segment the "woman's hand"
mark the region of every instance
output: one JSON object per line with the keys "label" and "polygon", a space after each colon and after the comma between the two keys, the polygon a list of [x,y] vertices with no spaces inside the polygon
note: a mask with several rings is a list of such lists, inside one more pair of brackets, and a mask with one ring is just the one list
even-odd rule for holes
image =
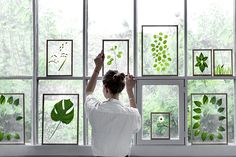
{"label": "woman's hand", "polygon": [[136,81],[133,75],[128,74],[126,77],[126,87],[127,91],[130,90],[131,90],[135,87]]}
{"label": "woman's hand", "polygon": [[103,49],[94,60],[96,66],[95,69],[96,70],[99,72],[101,69],[103,65],[105,56],[104,53]]}

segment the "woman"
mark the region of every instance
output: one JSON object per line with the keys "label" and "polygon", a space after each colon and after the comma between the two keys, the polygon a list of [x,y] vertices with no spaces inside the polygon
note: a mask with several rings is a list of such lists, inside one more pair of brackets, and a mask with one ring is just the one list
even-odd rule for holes
{"label": "woman", "polygon": [[[93,94],[96,84],[97,78],[102,67],[105,57],[103,51],[94,59],[96,66],[89,82],[86,89],[86,101],[85,106],[86,110],[86,114],[92,127],[92,151],[95,156],[119,156],[123,157],[128,155],[130,152],[132,137],[140,128],[141,124],[141,118],[139,113],[137,109],[134,95],[133,90],[136,82],[133,76],[128,74],[125,82],[125,75],[122,73],[118,73],[118,71],[109,70],[103,78],[103,94],[107,100],[103,102],[98,101],[92,94]],[[123,103],[119,101],[119,96],[126,85],[127,95],[128,93],[129,99],[130,107],[124,106]]]}

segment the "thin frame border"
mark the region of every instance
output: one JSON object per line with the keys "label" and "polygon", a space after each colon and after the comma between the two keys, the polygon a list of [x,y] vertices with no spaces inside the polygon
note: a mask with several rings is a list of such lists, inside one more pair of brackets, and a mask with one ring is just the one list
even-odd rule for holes
{"label": "thin frame border", "polygon": [[[213,75],[216,76],[233,76],[233,49],[213,49]],[[215,74],[215,59],[216,59],[215,55],[216,51],[230,51],[231,63],[231,74],[222,74],[224,75],[219,74]]]}
{"label": "thin frame border", "polygon": [[[79,141],[79,94],[67,93],[45,93],[47,94],[43,94],[42,99],[43,100],[42,105],[43,103],[42,108],[42,145],[78,145]],[[77,96],[78,101],[77,112],[77,124],[76,122],[77,128],[77,142],[73,144],[71,143],[72,144],[68,143],[70,144],[66,143],[44,143],[44,135],[43,137],[44,133],[44,104],[45,106],[44,101],[44,97],[48,95],[55,96],[66,95],[66,96],[70,95]]]}
{"label": "thin frame border", "polygon": [[[73,40],[71,39],[47,39],[46,42],[46,77],[61,76],[73,76]],[[50,41],[70,41],[71,43],[71,74],[67,75],[52,75],[48,74],[48,65],[49,67],[48,62],[48,46]]]}
{"label": "thin frame border", "polygon": [[[227,93],[191,93],[191,145],[228,145],[228,97]],[[226,106],[225,104],[226,112],[226,131],[225,129],[226,135],[226,142],[224,143],[193,143],[193,136],[192,121],[192,116],[193,102],[193,98],[194,94],[196,96],[211,95],[216,95],[220,96],[224,95],[226,98]]]}
{"label": "thin frame border", "polygon": [[[212,49],[192,49],[192,72],[193,76],[212,76],[213,71],[212,73],[213,68],[212,70],[212,63],[213,65],[212,61],[213,63],[212,58]],[[195,51],[210,51],[211,63],[210,68],[211,66],[211,73],[209,74],[195,74],[194,71],[194,64],[195,56],[194,55]]]}
{"label": "thin frame border", "polygon": [[[178,60],[179,55],[178,57],[179,46],[178,31],[179,31],[178,29],[178,25],[142,25],[141,28],[142,26],[141,35],[141,75],[144,76],[178,76],[179,72],[178,73],[179,69],[178,67],[179,65],[179,58]],[[176,28],[176,38],[177,40],[176,45],[177,43],[176,47],[177,45],[176,49],[177,47],[176,54],[176,74],[172,74],[168,75],[169,74],[161,75],[144,75],[143,70],[144,72],[143,65],[143,61],[144,63],[143,59],[144,55],[143,54],[143,29],[145,27],[172,27]]]}
{"label": "thin frame border", "polygon": [[[103,43],[108,42],[112,42],[115,41],[113,42],[117,41],[119,42],[119,41],[123,42],[127,42],[127,73],[129,73],[129,39],[103,39],[102,42],[102,50],[104,50],[104,46],[105,44]],[[102,71],[102,76],[104,76],[104,66],[103,64]]]}
{"label": "thin frame border", "polygon": [[[150,113],[151,121],[151,127],[150,132],[151,138],[150,136],[151,140],[170,140],[170,112],[152,112]],[[165,114],[169,116],[169,128],[168,126],[169,130],[168,138],[153,138],[152,135],[152,128],[153,130],[152,125],[152,119],[154,118],[152,118],[154,114],[158,115],[159,114],[163,114],[161,115]]]}
{"label": "thin frame border", "polygon": [[26,142],[25,137],[25,94],[23,93],[0,93],[0,95],[19,95],[23,96],[23,101],[22,99],[23,103],[23,143],[8,143],[10,144],[6,143],[1,143],[0,141],[0,145],[25,145],[25,140]]}

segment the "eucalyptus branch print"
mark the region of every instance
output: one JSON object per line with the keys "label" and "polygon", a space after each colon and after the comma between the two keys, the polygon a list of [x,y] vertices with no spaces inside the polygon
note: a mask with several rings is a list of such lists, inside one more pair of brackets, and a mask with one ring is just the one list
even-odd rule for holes
{"label": "eucalyptus branch print", "polygon": [[152,67],[156,69],[157,72],[164,71],[166,71],[169,66],[170,66],[170,62],[172,61],[172,57],[171,59],[170,54],[168,51],[168,35],[164,34],[161,32],[157,33],[159,34],[154,34],[152,39],[153,39],[152,43],[150,44],[151,48],[152,58],[153,56],[153,62]]}
{"label": "eucalyptus branch print", "polygon": [[115,45],[110,48],[109,49],[111,52],[111,54],[109,54],[106,56],[108,60],[107,63],[107,65],[112,65],[113,64],[113,60],[116,68],[117,70],[117,60],[122,58],[123,56],[123,51],[120,51],[117,45]]}

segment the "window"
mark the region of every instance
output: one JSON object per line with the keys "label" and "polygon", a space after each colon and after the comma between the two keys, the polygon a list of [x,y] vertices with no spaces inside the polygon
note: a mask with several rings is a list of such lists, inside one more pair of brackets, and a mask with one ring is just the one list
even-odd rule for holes
{"label": "window", "polygon": [[[91,78],[94,67],[94,59],[99,52],[104,49],[106,56],[103,70],[99,76],[95,90],[96,96],[100,101],[104,100],[102,89],[102,77],[108,69],[115,69],[121,72],[134,74],[137,81],[135,91],[137,106],[142,118],[141,130],[136,134],[132,143],[134,147],[131,154],[136,156],[161,155],[193,156],[192,152],[198,152],[197,156],[216,155],[235,155],[236,112],[235,73],[235,29],[236,5],[234,0],[91,0],[59,0],[55,1],[47,0],[0,0],[0,23],[0,145],[9,145],[5,147],[0,146],[0,151],[5,155],[20,155],[25,156],[39,154],[50,155],[91,155],[91,135],[92,129],[84,112],[85,91],[87,83]],[[126,106],[130,103],[125,88],[119,98]],[[68,154],[67,147],[72,151]],[[20,148],[14,145],[24,145]]]}

